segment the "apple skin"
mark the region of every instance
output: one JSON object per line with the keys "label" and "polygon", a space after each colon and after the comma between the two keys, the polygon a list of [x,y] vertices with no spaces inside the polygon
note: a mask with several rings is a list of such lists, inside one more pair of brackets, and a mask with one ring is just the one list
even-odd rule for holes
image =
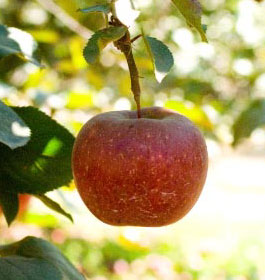
{"label": "apple skin", "polygon": [[99,114],[87,122],[81,130],[76,139],[73,150],[72,161],[74,180],[80,195],[89,210],[99,219],[107,224],[122,226],[126,225],[152,227],[168,225],[177,221],[187,214],[194,205],[199,197],[206,179],[208,164],[207,150],[204,138],[200,132],[189,119],[173,111],[159,107],[150,107],[141,110],[142,118],[138,119],[135,111],[118,111]]}

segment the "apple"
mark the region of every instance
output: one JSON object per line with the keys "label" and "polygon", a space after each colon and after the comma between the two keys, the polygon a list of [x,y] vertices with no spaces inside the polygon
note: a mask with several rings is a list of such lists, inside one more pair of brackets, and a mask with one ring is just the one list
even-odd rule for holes
{"label": "apple", "polygon": [[76,139],[73,150],[72,161],[74,180],[81,197],[88,209],[99,219],[107,224],[122,226],[126,225],[151,227],[168,225],[177,221],[189,212],[196,202],[205,183],[208,165],[208,157],[205,141],[201,133],[190,120],[174,111],[158,107],[151,107],[140,110],[142,117],[138,119],[135,111],[116,111],[99,114],[87,122],[81,130]]}

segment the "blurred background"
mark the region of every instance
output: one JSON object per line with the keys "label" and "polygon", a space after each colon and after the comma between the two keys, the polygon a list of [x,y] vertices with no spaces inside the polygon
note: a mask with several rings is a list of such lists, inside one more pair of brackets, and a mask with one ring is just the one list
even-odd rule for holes
{"label": "blurred background", "polygon": [[[152,0],[134,0],[137,11],[131,9],[130,0],[118,0],[117,7],[119,16],[130,28],[132,35],[138,35],[142,25],[146,34],[157,38],[167,44],[174,56],[175,66],[161,83],[157,82],[152,72],[152,65],[140,39],[135,42],[133,49],[142,79],[142,106],[163,106],[181,112],[197,124],[206,137],[210,161],[208,178],[203,192],[197,204],[186,217],[174,225],[158,228],[114,227],[103,224],[88,212],[77,193],[73,184],[48,194],[74,215],[74,224],[49,210],[33,197],[27,201],[18,221],[8,228],[2,216],[0,220],[0,243],[15,241],[29,235],[44,237],[51,241],[91,280],[123,279],[128,280],[189,280],[193,279],[206,280],[265,280],[265,101],[265,3],[252,0],[202,0],[203,12],[202,22],[207,25],[207,36],[210,44],[201,43],[199,35],[188,27],[184,20],[170,1]],[[103,52],[99,62],[89,67],[82,56],[83,49],[92,32],[104,27],[104,18],[100,13],[82,14],[76,10],[105,1],[59,0],[0,0],[0,23],[29,32],[37,42],[45,69],[41,69],[15,56],[6,57],[0,60],[0,98],[11,106],[22,106],[33,105],[50,115],[76,135],[84,123],[96,114],[112,110],[135,109],[126,63],[122,55],[112,47],[107,47]]]}

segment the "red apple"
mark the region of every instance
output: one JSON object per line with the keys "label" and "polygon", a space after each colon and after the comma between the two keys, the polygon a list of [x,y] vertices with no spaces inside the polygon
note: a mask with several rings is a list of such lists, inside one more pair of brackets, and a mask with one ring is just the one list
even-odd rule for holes
{"label": "red apple", "polygon": [[158,107],[141,109],[142,118],[138,119],[135,111],[119,111],[100,114],[94,117],[85,124],[76,139],[73,151],[72,164],[75,183],[82,199],[91,212],[103,222],[113,225],[156,226],[164,226],[177,221],[190,211],[199,197],[206,179],[208,159],[205,141],[199,130],[185,117],[173,111]]}

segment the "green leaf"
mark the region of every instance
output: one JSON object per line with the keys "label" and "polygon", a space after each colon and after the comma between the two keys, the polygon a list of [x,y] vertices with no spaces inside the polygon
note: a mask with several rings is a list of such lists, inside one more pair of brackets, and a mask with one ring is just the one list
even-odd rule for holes
{"label": "green leaf", "polygon": [[6,257],[0,258],[0,269],[1,273],[0,276],[0,280],[12,280],[16,279],[23,280],[48,280],[46,279],[53,280],[61,280],[61,273],[51,264],[41,259],[32,258],[28,258],[17,256]]}
{"label": "green leaf", "polygon": [[265,126],[265,99],[259,99],[254,101],[240,114],[240,115],[236,121],[233,126],[233,130],[234,140],[233,145],[237,145],[243,138],[245,138],[249,137],[254,130],[259,127],[264,126]]}
{"label": "green leaf", "polygon": [[30,34],[19,29],[15,28],[8,28],[5,26],[0,24],[0,58],[13,54],[19,55],[20,56],[40,67],[43,67],[40,63],[39,58],[37,54],[37,44],[36,42]]}
{"label": "green leaf", "polygon": [[71,156],[74,138],[67,130],[38,109],[31,107],[13,107],[14,111],[21,117],[31,130],[31,138],[27,145],[13,151],[6,146],[0,143],[0,176],[1,188],[17,193],[42,194],[68,184],[72,179],[71,160]]}
{"label": "green leaf", "polygon": [[8,38],[8,34],[9,34],[7,27],[3,26],[5,25],[0,25],[0,58],[1,58],[8,55],[13,54],[21,53],[22,52],[18,43],[17,42],[10,38]]}
{"label": "green leaf", "polygon": [[161,82],[163,79],[165,77],[172,67],[174,63],[173,55],[172,54],[168,48],[164,43],[160,41],[155,38],[147,36],[143,36],[144,42],[146,46],[148,52],[153,63],[155,74],[158,81]]}
{"label": "green leaf", "polygon": [[4,103],[0,101],[0,142],[1,142],[7,145],[12,149],[23,146],[29,141],[30,137],[30,131],[29,129],[19,116],[9,107],[4,104]]}
{"label": "green leaf", "polygon": [[81,9],[77,10],[85,13],[96,12],[102,12],[106,14],[108,14],[109,13],[111,9],[110,10],[110,6],[109,4],[106,4],[102,5],[97,5],[86,8]]}
{"label": "green leaf", "polygon": [[204,42],[208,42],[207,38],[206,37],[204,29],[202,26],[201,22],[202,10],[200,2],[197,0],[172,0],[172,1],[176,6],[180,12],[184,17],[189,25],[190,25],[197,29],[201,36],[202,41]]}
{"label": "green leaf", "polygon": [[36,197],[40,200],[48,207],[58,213],[61,214],[67,218],[72,222],[73,222],[73,220],[72,216],[63,209],[62,208],[59,204],[48,197],[44,195],[35,195],[35,197]]}
{"label": "green leaf", "polygon": [[83,280],[85,279],[61,253],[55,246],[45,240],[33,237],[27,237],[20,241],[9,245],[0,246],[0,255],[3,256],[0,260],[0,280],[12,280],[16,279],[23,280],[74,280]]}
{"label": "green leaf", "polygon": [[127,28],[123,26],[119,27],[111,27],[100,30],[93,34],[93,35],[89,40],[85,48],[83,53],[84,57],[88,63],[92,64],[96,62],[100,53],[100,51],[104,49],[108,44],[114,41],[118,40],[126,34]]}
{"label": "green leaf", "polygon": [[0,205],[4,214],[5,217],[8,224],[9,225],[13,222],[16,217],[17,216],[19,207],[18,194],[16,194],[8,192],[1,191],[1,185],[0,187]]}

